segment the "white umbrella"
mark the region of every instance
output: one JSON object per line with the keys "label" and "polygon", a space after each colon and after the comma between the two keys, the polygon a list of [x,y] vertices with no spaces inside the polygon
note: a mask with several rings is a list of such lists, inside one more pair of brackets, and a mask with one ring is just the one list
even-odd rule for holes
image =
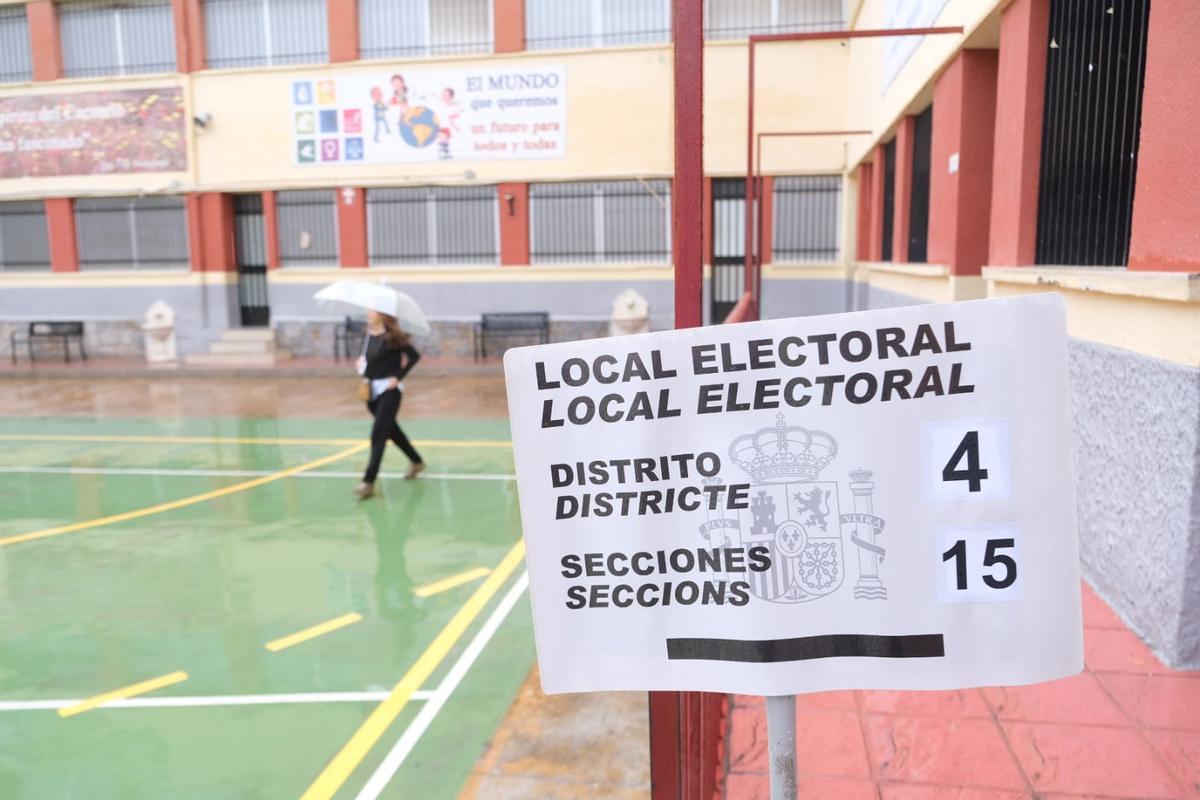
{"label": "white umbrella", "polygon": [[432,330],[422,310],[411,296],[380,283],[350,280],[339,280],[315,293],[314,298],[322,302],[339,302],[360,308],[373,310],[395,317],[405,331],[418,335],[428,335]]}

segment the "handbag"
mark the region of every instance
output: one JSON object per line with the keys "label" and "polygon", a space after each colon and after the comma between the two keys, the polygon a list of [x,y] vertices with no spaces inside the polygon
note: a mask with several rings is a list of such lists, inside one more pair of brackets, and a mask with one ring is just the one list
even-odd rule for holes
{"label": "handbag", "polygon": [[[370,380],[360,376],[360,380],[358,384],[357,399],[363,402],[369,402],[371,398]],[[360,356],[365,358],[371,336],[368,334],[364,335],[362,351]]]}

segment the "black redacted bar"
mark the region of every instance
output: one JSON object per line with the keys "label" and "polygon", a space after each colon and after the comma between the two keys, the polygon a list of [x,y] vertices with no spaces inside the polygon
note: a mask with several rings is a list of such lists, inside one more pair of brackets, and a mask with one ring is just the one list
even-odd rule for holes
{"label": "black redacted bar", "polygon": [[756,663],[788,662],[840,657],[883,658],[934,658],[945,657],[943,634],[889,635],[847,634],[831,634],[784,639],[754,640],[703,638],[667,638],[668,660],[705,660]]}

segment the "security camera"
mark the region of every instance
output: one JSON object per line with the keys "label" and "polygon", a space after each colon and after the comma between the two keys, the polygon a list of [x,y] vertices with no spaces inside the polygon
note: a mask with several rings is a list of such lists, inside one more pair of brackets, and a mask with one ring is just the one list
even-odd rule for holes
{"label": "security camera", "polygon": [[193,117],[193,121],[196,126],[200,128],[206,128],[212,119],[212,115],[208,112],[201,112]]}

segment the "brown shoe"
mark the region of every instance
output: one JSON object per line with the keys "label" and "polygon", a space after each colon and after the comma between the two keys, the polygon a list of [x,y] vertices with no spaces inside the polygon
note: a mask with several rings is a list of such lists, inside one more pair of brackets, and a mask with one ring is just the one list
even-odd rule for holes
{"label": "brown shoe", "polygon": [[374,493],[374,488],[372,483],[364,482],[360,482],[353,492],[362,500],[370,498]]}
{"label": "brown shoe", "polygon": [[427,468],[424,462],[417,462],[412,464],[411,464],[404,477],[405,480],[410,480],[414,479]]}

